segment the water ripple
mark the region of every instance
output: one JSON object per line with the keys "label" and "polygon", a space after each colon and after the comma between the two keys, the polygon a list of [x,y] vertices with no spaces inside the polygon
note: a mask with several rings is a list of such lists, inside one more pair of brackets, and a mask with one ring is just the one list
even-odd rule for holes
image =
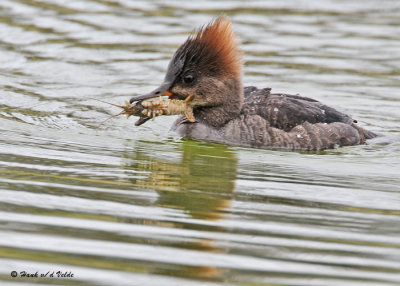
{"label": "water ripple", "polygon": [[[400,4],[395,1],[270,1],[204,1],[200,2],[103,0],[2,0],[0,5],[0,186],[0,280],[2,285],[29,285],[35,283],[62,285],[364,285],[398,285],[400,281],[400,217],[399,143],[400,101],[398,96],[400,73],[399,18]],[[350,114],[364,126],[385,136],[370,141],[367,145],[343,148],[314,153],[272,151],[230,147],[169,137],[168,129],[176,117],[160,118],[135,128],[132,119],[116,118],[99,127],[100,122],[119,111],[115,108],[91,99],[96,98],[120,104],[131,96],[147,92],[161,82],[171,55],[193,30],[222,13],[229,16],[240,39],[245,61],[244,78],[246,85],[269,86],[275,91],[309,96]],[[11,271],[45,272],[52,271],[72,271],[75,278],[31,279],[10,276]]]}

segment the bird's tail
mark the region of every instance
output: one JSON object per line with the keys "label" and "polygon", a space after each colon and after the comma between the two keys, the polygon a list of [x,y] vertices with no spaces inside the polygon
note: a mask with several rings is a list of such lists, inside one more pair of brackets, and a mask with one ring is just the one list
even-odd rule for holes
{"label": "bird's tail", "polygon": [[379,136],[379,135],[371,131],[369,131],[353,123],[352,126],[358,130],[360,137],[360,143],[365,143],[365,142],[367,139],[371,139]]}

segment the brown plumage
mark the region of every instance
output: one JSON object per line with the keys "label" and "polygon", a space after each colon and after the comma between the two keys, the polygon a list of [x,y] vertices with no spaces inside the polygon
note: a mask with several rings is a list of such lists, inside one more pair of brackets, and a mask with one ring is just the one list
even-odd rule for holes
{"label": "brown plumage", "polygon": [[350,117],[313,99],[296,95],[280,94],[272,94],[269,88],[259,89],[252,87],[242,88],[241,73],[242,63],[237,41],[229,20],[224,17],[220,17],[203,28],[194,36],[190,36],[185,42],[175,53],[169,65],[164,82],[159,88],[148,94],[132,98],[131,102],[159,96],[161,94],[167,95],[172,99],[184,100],[189,97],[193,97],[193,110],[196,123],[189,122],[185,117],[178,118],[172,129],[182,136],[202,140],[228,144],[232,145],[274,149],[307,150],[320,150],[342,146],[364,144],[367,139],[373,138],[377,135],[356,125],[354,120]]}
{"label": "brown plumage", "polygon": [[214,21],[199,30],[194,36],[190,36],[180,48],[176,52],[174,57],[177,62],[181,58],[187,67],[203,71],[212,76],[216,75],[221,76],[225,75],[230,76],[240,76],[242,67],[242,53],[237,49],[238,43],[235,35],[233,31],[231,22],[226,17],[219,17]]}

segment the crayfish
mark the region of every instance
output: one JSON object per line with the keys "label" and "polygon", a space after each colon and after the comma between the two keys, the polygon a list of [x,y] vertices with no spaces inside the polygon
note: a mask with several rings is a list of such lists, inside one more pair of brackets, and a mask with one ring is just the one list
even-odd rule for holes
{"label": "crayfish", "polygon": [[192,103],[194,96],[190,95],[184,100],[168,99],[164,99],[163,100],[161,96],[158,100],[146,101],[139,101],[131,103],[125,100],[125,105],[119,105],[96,99],[95,100],[115,106],[124,109],[119,113],[112,116],[101,123],[100,125],[104,123],[108,120],[118,116],[125,114],[127,119],[131,116],[138,116],[140,117],[135,124],[137,126],[141,125],[150,119],[154,119],[156,116],[167,115],[185,115],[189,122],[195,122],[193,111],[193,103]]}

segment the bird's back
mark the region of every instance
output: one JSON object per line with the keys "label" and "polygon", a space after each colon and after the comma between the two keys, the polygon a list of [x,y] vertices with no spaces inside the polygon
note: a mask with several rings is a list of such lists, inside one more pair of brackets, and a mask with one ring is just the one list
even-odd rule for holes
{"label": "bird's back", "polygon": [[267,120],[270,126],[273,127],[288,131],[294,127],[305,122],[308,122],[312,124],[319,123],[327,123],[340,122],[348,124],[352,124],[354,121],[351,117],[321,103],[316,100],[298,95],[294,95],[271,93],[271,89],[267,88],[262,89],[258,89],[255,87],[249,86],[244,89],[244,105],[242,111],[243,114],[250,115],[256,114]]}

